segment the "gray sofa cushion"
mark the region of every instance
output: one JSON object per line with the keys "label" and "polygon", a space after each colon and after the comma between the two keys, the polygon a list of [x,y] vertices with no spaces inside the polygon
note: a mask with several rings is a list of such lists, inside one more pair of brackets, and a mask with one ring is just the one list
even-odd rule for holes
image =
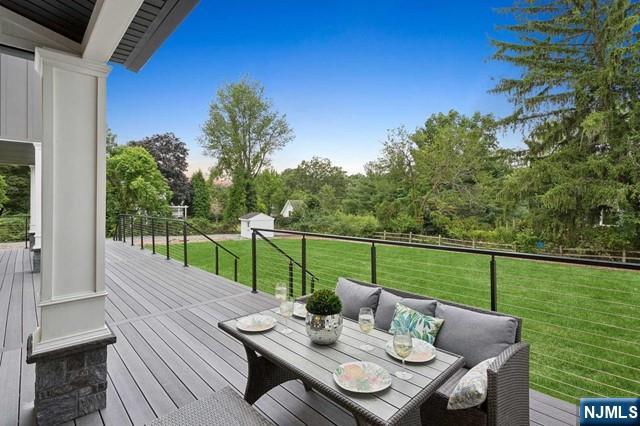
{"label": "gray sofa cushion", "polygon": [[341,277],[338,280],[335,291],[341,300],[343,307],[342,313],[345,317],[357,320],[359,313],[360,307],[368,307],[372,308],[375,314],[381,290],[381,287],[369,287],[358,284]]}
{"label": "gray sofa cushion", "polygon": [[435,316],[444,319],[444,323],[436,339],[435,346],[442,349],[464,356],[467,368],[471,368],[485,359],[496,356],[509,346],[515,342],[517,326],[517,322],[515,318],[504,316],[498,316],[474,311],[442,303],[438,303]]}
{"label": "gray sofa cushion", "polygon": [[431,300],[407,298],[403,298],[396,295],[383,289],[380,294],[379,301],[375,315],[375,326],[380,329],[389,330],[394,315],[396,303],[400,303],[419,312],[430,316],[435,317],[435,313],[437,301]]}

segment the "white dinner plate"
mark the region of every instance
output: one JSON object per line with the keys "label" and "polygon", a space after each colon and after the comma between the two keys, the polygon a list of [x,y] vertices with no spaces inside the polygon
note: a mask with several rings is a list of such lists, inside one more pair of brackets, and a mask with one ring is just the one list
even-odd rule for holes
{"label": "white dinner plate", "polygon": [[[436,357],[436,350],[434,346],[418,338],[412,338],[412,342],[413,346],[411,354],[406,358],[406,362],[421,363],[430,361]],[[390,356],[402,362],[402,358],[397,355],[393,347],[393,338],[386,343],[385,350]]]}
{"label": "white dinner plate", "polygon": [[255,314],[247,316],[237,319],[236,326],[239,330],[247,332],[260,332],[269,330],[275,326],[277,322],[275,318],[268,315],[259,314]]}
{"label": "white dinner plate", "polygon": [[372,393],[379,392],[391,386],[392,380],[391,376],[387,370],[374,363],[365,361],[356,361],[342,364],[334,371],[333,376],[334,380],[338,386],[348,391],[358,393]]}
{"label": "white dinner plate", "polygon": [[299,302],[294,302],[294,307],[293,316],[300,318],[305,319],[307,314],[306,306],[307,305]]}

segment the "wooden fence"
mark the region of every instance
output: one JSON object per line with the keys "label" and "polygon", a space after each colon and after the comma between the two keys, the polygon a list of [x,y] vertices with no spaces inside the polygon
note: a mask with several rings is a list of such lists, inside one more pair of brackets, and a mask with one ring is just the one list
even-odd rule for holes
{"label": "wooden fence", "polygon": [[[374,233],[375,237],[383,240],[400,241],[457,247],[464,247],[484,249],[499,250],[518,252],[518,248],[516,244],[510,244],[482,241],[474,239],[468,240],[447,238],[440,235],[427,235],[412,233],[397,233],[385,231]],[[560,246],[556,249],[543,249],[535,250],[535,253],[556,255],[577,258],[584,258],[636,263],[640,263],[640,251],[628,250],[604,250],[581,248],[565,248]]]}

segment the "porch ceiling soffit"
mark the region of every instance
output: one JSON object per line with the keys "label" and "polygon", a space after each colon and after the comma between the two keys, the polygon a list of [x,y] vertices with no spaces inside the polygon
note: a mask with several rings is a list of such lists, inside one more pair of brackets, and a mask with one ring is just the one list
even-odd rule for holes
{"label": "porch ceiling soffit", "polygon": [[38,47],[60,50],[76,54],[85,58],[104,62],[108,61],[121,64],[130,70],[137,71],[141,68],[197,4],[199,0],[78,0],[71,2],[64,0],[0,0],[0,44],[32,52]]}

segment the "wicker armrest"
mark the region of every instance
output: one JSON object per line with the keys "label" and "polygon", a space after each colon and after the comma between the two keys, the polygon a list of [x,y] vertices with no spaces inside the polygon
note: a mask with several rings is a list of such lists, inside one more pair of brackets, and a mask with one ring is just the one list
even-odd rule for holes
{"label": "wicker armrest", "polygon": [[510,346],[498,355],[487,371],[488,377],[487,412],[489,425],[529,425],[529,345],[523,341]]}

